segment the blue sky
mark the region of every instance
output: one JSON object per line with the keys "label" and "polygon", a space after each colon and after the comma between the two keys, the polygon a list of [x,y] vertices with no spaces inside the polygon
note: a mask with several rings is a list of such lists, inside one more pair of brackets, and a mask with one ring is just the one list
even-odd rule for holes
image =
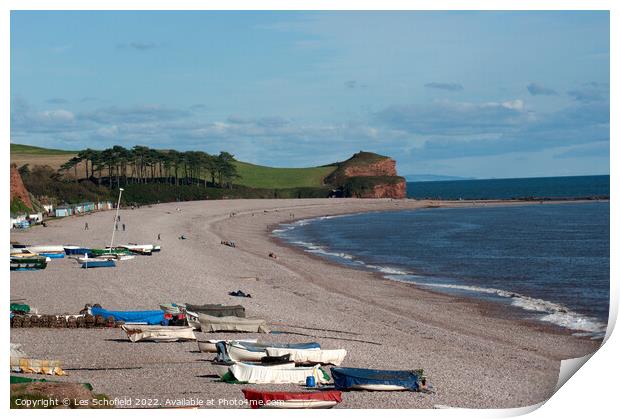
{"label": "blue sky", "polygon": [[311,166],[344,159],[362,149],[395,157],[400,174],[433,174],[480,177],[558,176],[609,173],[609,14],[605,12],[70,12],[11,12],[11,142],[70,149],[142,144],[157,148],[195,149],[215,153],[225,149],[243,161],[283,167]]}

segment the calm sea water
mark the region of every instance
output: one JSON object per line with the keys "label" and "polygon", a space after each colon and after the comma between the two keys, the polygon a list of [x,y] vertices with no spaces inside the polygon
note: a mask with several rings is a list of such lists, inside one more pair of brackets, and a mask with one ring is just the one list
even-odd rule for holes
{"label": "calm sea water", "polygon": [[485,299],[518,307],[516,311],[525,317],[555,324],[572,330],[577,334],[602,337],[605,331],[609,305],[609,202],[592,202],[588,203],[540,204],[518,206],[447,209],[429,209],[359,214],[347,216],[325,217],[282,225],[274,234],[312,253],[361,269],[377,271],[394,280],[407,281],[438,291]]}
{"label": "calm sea water", "polygon": [[426,198],[437,199],[501,199],[524,198],[572,198],[595,197],[609,197],[610,191],[610,178],[607,174],[603,176],[585,176],[533,178],[497,179],[451,181],[407,182],[407,194],[409,198],[422,199]]}

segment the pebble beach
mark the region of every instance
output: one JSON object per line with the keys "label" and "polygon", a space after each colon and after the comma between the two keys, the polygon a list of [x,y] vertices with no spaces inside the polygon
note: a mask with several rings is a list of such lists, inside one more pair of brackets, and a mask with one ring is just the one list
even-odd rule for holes
{"label": "pebble beach", "polygon": [[[346,392],[337,408],[431,408],[437,405],[470,408],[507,408],[533,405],[550,397],[556,385],[561,360],[584,356],[598,349],[600,341],[574,336],[565,330],[515,318],[494,304],[422,290],[413,285],[389,280],[373,273],[338,265],[283,244],[270,233],[281,223],[327,215],[447,206],[509,205],[514,203],[439,202],[380,199],[277,199],[201,201],[162,204],[134,209],[121,209],[119,215],[127,231],[115,231],[115,244],[138,243],[160,244],[161,252],[117,263],[115,268],[83,269],[71,258],[52,260],[44,270],[11,272],[10,298],[23,300],[41,314],[76,314],[87,304],[98,303],[109,310],[155,310],[163,303],[244,305],[248,317],[266,319],[274,334],[196,333],[198,340],[248,338],[274,342],[319,342],[324,349],[346,348],[348,354],[342,366],[384,369],[423,369],[434,390],[429,393],[395,392]],[[22,344],[22,350],[34,359],[59,359],[68,375],[58,380],[91,383],[96,391],[119,401],[118,407],[145,407],[172,406],[186,403],[218,408],[246,408],[241,388],[258,388],[266,390],[299,391],[300,385],[235,385],[221,382],[209,362],[214,354],[199,353],[196,342],[150,343],[131,343],[121,329],[32,329],[11,329],[11,342]],[[26,231],[11,231],[11,240],[31,244],[71,244],[97,248],[109,245],[115,211],[107,211],[47,222],[47,227],[37,226]],[[240,289],[253,298],[238,298],[227,294]],[[235,241],[235,248],[220,244],[222,240]]]}

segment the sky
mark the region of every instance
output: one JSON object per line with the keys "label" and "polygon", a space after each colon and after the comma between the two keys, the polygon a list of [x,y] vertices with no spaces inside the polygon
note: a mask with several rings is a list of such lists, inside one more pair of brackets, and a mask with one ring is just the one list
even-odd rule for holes
{"label": "sky", "polygon": [[344,160],[360,150],[392,156],[401,175],[426,174],[489,178],[609,174],[610,96],[609,12],[346,12],[88,11],[12,11],[11,18],[11,142],[63,149],[103,148],[118,144],[129,148],[138,144],[161,149],[228,151],[239,160],[279,167],[306,167]]}

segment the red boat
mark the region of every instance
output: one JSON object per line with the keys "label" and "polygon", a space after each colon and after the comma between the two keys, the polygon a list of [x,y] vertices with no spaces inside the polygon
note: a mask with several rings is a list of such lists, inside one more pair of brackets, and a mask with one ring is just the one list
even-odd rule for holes
{"label": "red boat", "polygon": [[342,401],[341,392],[336,390],[305,392],[276,392],[262,391],[250,389],[243,389],[242,391],[251,408],[262,408],[304,409],[319,408],[331,408]]}

